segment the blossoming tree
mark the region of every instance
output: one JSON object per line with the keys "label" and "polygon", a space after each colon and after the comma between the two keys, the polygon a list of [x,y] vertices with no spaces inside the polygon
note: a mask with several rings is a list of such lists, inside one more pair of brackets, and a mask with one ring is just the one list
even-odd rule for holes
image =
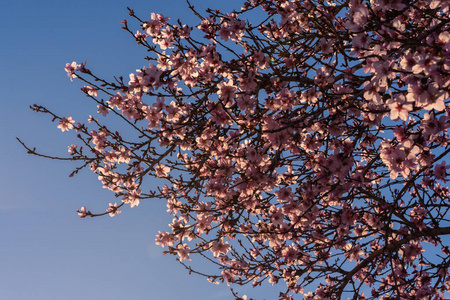
{"label": "blossoming tree", "polygon": [[[123,26],[148,53],[149,63],[125,79],[121,76],[112,82],[102,79],[81,64],[74,62],[65,66],[69,78],[84,81],[82,91],[97,104],[98,110],[85,124],[58,115],[37,104],[32,107],[35,111],[50,114],[62,131],[76,131],[79,143],[69,146],[70,157],[48,157],[82,162],[71,175],[86,167],[97,174],[104,187],[112,191],[120,201],[109,205],[104,213],[93,213],[83,206],[78,212],[80,217],[118,214],[124,205],[137,206],[148,198],[165,201],[174,221],[155,240],[192,272],[205,276],[213,283],[259,286],[266,281],[280,290],[280,299],[342,299],[444,299],[450,290],[450,190],[448,185],[450,108],[450,2],[443,0],[249,0],[233,13],[210,10],[203,15],[189,4],[189,8],[200,20],[194,27],[171,21],[168,17],[152,13],[150,19],[141,20],[131,9],[129,14],[140,27],[138,31],[123,20]],[[213,264],[210,274],[191,269],[189,260],[202,257]],[[103,125],[103,118],[118,118],[128,129],[119,132]],[[161,184],[156,188],[149,184],[153,177]],[[31,154],[45,156],[23,144]]]}

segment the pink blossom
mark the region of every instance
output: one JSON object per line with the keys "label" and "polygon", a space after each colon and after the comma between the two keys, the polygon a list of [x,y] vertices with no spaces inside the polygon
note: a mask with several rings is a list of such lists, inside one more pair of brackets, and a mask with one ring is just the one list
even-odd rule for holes
{"label": "pink blossom", "polygon": [[78,214],[81,218],[85,218],[88,214],[86,210],[86,207],[84,206],[79,210],[77,210]]}
{"label": "pink blossom", "polygon": [[166,25],[166,22],[170,19],[167,17],[162,16],[164,15],[159,14],[151,13],[151,20],[147,21],[144,25],[144,29],[146,29],[147,33],[152,36],[157,35],[162,27]]}
{"label": "pink blossom", "polygon": [[217,257],[221,254],[226,254],[228,251],[230,247],[226,241],[225,243],[218,241],[214,241],[211,246],[211,251],[215,257]]}
{"label": "pink blossom", "polygon": [[279,208],[275,210],[271,212],[271,219],[273,224],[277,226],[279,225],[283,225],[284,223],[284,219],[283,221],[284,215]]}
{"label": "pink blossom", "polygon": [[69,77],[72,82],[74,78],[77,78],[77,76],[74,72],[78,70],[81,66],[79,63],[78,65],[75,61],[70,64],[68,62],[65,67],[65,71],[67,72],[67,76]]}
{"label": "pink blossom", "polygon": [[61,118],[59,123],[57,127],[58,128],[60,128],[62,132],[67,131],[74,128],[73,124],[76,122],[69,116],[68,118],[62,117],[64,118]]}
{"label": "pink blossom", "polygon": [[437,63],[437,59],[429,54],[418,54],[416,59],[417,63],[412,67],[412,71],[414,74],[418,74],[422,72],[427,75],[431,73],[435,68]]}
{"label": "pink blossom", "polygon": [[74,145],[68,146],[68,152],[72,155],[74,155],[76,153],[77,149],[77,145],[76,144]]}
{"label": "pink blossom", "polygon": [[279,190],[275,192],[275,194],[280,202],[283,201],[288,201],[292,200],[294,195],[293,195],[291,187],[284,187]]}
{"label": "pink blossom", "polygon": [[400,66],[406,71],[407,71],[411,72],[413,68],[417,63],[416,58],[418,59],[417,55],[416,55],[410,51],[412,50],[406,50],[404,57],[403,55],[400,62]]}
{"label": "pink blossom", "polygon": [[290,245],[290,246],[284,248],[281,252],[282,255],[288,265],[290,265],[294,263],[296,261],[300,259],[301,255],[301,254],[294,246]]}
{"label": "pink blossom", "polygon": [[323,54],[328,54],[332,53],[333,49],[333,40],[328,40],[324,38],[322,38],[319,43],[320,45],[320,49]]}
{"label": "pink blossom", "polygon": [[85,86],[81,89],[90,96],[94,96],[97,97],[98,95],[98,90],[95,88],[91,86]]}
{"label": "pink blossom", "polygon": [[164,165],[165,164],[160,164],[155,167],[156,176],[159,177],[163,177],[167,176],[170,171],[170,168]]}
{"label": "pink blossom", "polygon": [[128,188],[132,190],[129,193],[125,194],[122,200],[125,203],[129,203],[131,208],[132,208],[139,205],[140,204],[140,200],[141,189],[136,189]]}
{"label": "pink blossom", "polygon": [[407,102],[406,103],[406,99],[404,95],[398,95],[396,96],[391,98],[387,103],[390,110],[390,118],[395,121],[399,119],[406,121],[409,113],[413,110],[413,103]]}
{"label": "pink blossom", "polygon": [[344,248],[346,251],[346,258],[347,258],[351,261],[356,260],[358,263],[361,259],[361,255],[365,254],[363,253],[365,252],[361,249],[359,244],[355,245],[347,244]]}
{"label": "pink blossom", "polygon": [[233,85],[233,81],[231,79],[230,81],[223,83],[218,84],[218,89],[219,89],[217,93],[221,99],[225,100],[234,99],[235,97],[235,93],[236,87]]}
{"label": "pink blossom", "polygon": [[121,213],[121,212],[122,211],[118,210],[117,203],[111,204],[110,202],[109,205],[109,209],[108,207],[107,211],[112,218],[114,216]]}
{"label": "pink blossom", "polygon": [[420,245],[418,244],[413,244],[409,243],[411,244],[406,244],[403,251],[403,259],[408,262],[412,262],[424,251]]}
{"label": "pink blossom", "polygon": [[263,52],[261,51],[256,51],[252,57],[258,68],[262,69],[266,69],[269,61],[269,57],[265,56]]}
{"label": "pink blossom", "polygon": [[433,173],[436,178],[436,179],[441,180],[444,182],[445,182],[449,181],[447,179],[448,174],[446,170],[450,168],[450,165],[446,165],[446,163],[447,162],[443,161],[439,164],[435,165],[434,171]]}
{"label": "pink blossom", "polygon": [[177,252],[180,258],[180,261],[186,260],[190,260],[188,261],[192,260],[189,258],[190,248],[187,244],[178,244],[177,247]]}
{"label": "pink blossom", "polygon": [[141,33],[138,29],[138,31],[136,31],[135,35],[134,35],[136,39],[136,41],[141,42],[141,43],[145,41],[147,39],[148,35],[142,32]]}
{"label": "pink blossom", "polygon": [[[287,1],[247,0],[241,10],[228,13],[217,10],[200,13],[200,25],[192,27],[153,13],[147,22],[130,12],[135,22],[123,22],[125,28],[146,52],[146,59],[152,62],[129,75],[129,79],[104,80],[75,62],[65,65],[70,80],[82,74],[83,90],[106,119],[99,121],[89,115],[88,124],[76,125],[77,136],[88,153],[75,145],[68,147],[71,159],[80,161],[72,175],[85,167],[95,173],[102,186],[122,200],[94,215],[83,207],[78,212],[80,217],[119,214],[123,205],[138,206],[143,199],[165,200],[172,220],[167,231],[159,232],[155,241],[184,264],[192,252],[218,266],[200,271],[213,283],[262,285],[265,280],[281,289],[278,299],[306,298],[312,300],[345,297],[383,299],[438,299],[450,285],[445,279],[446,258],[450,253],[445,239],[450,189],[447,184],[450,113],[449,101],[450,37],[445,19],[450,8],[446,1],[373,0],[325,1]],[[72,117],[63,118],[36,104],[32,109],[53,116],[62,132],[74,128]],[[423,250],[438,246],[444,255],[440,257]],[[167,183],[159,187],[151,184],[151,178]],[[114,127],[113,117],[123,122]],[[243,21],[256,15],[256,22]],[[29,153],[40,155],[31,148],[26,147]],[[98,99],[99,90],[107,99]]]}
{"label": "pink blossom", "polygon": [[105,116],[109,113],[107,109],[104,105],[97,105],[98,110],[97,113],[102,114],[104,116]]}
{"label": "pink blossom", "polygon": [[448,94],[444,91],[439,89],[439,87],[437,83],[433,82],[434,83],[429,84],[426,90],[421,93],[420,98],[420,102],[424,104],[425,104],[424,109],[429,110],[435,109],[438,111],[442,111],[445,109],[445,105],[444,101],[448,96]]}
{"label": "pink blossom", "polygon": [[167,108],[166,106],[167,116],[167,120],[172,122],[176,122],[180,119],[182,110],[178,107],[174,101],[171,101],[170,105]]}
{"label": "pink blossom", "polygon": [[159,231],[159,232],[156,239],[155,238],[155,242],[157,245],[161,245],[163,247],[168,246],[172,246],[176,240],[175,236],[174,235],[167,232],[163,232]]}

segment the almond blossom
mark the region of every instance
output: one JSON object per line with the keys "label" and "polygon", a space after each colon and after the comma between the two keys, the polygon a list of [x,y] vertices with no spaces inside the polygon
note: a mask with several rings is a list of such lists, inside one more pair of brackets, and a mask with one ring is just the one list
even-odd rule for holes
{"label": "almond blossom", "polygon": [[78,214],[81,218],[85,218],[88,214],[86,210],[86,208],[84,205],[78,212]]}
{"label": "almond blossom", "polygon": [[170,170],[171,169],[163,164],[161,164],[155,167],[156,176],[159,177],[166,177],[169,172]]}
{"label": "almond blossom", "polygon": [[57,128],[60,128],[62,132],[67,131],[74,128],[73,124],[76,122],[70,116],[66,118],[66,117],[61,118],[59,123],[57,126]]}
{"label": "almond blossom", "polygon": [[109,209],[108,207],[107,211],[112,218],[114,216],[121,213],[121,212],[122,211],[118,210],[117,203],[111,204],[110,202],[109,205]]}
{"label": "almond blossom", "polygon": [[[130,74],[122,74],[114,81],[105,80],[74,61],[64,66],[70,80],[79,79],[82,90],[97,107],[85,124],[58,115],[39,105],[31,106],[34,111],[49,114],[63,132],[75,128],[79,142],[68,147],[70,158],[41,154],[20,141],[30,154],[79,162],[71,176],[86,168],[95,173],[102,187],[109,190],[120,200],[96,215],[83,207],[77,212],[81,218],[120,214],[123,206],[135,208],[144,201],[164,201],[172,220],[166,228],[160,230],[154,241],[187,268],[215,284],[259,286],[268,281],[279,293],[279,299],[446,299],[450,290],[449,198],[450,108],[450,5],[448,1],[320,0],[243,0],[243,5],[232,12],[209,10],[204,15],[190,5],[189,9],[202,19],[195,24],[182,24],[154,12],[146,20],[129,11],[133,21],[122,21],[123,27],[144,50],[150,63]],[[195,271],[197,258],[211,262],[211,269]]]}

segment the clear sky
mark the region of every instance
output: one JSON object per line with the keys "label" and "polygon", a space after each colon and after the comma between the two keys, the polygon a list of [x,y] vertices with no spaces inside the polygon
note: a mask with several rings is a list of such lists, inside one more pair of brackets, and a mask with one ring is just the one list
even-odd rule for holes
{"label": "clear sky", "polygon": [[[88,68],[109,79],[114,75],[125,77],[144,65],[145,52],[121,27],[120,21],[128,17],[126,7],[132,7],[141,18],[149,18],[151,12],[158,12],[176,19],[181,18],[188,23],[196,19],[191,16],[184,0],[149,1],[137,0],[82,0],[72,1],[50,0],[0,1],[0,91],[0,187],[0,299],[16,300],[21,299],[45,300],[54,299],[197,299],[231,299],[227,285],[216,286],[197,276],[191,275],[170,256],[163,256],[161,247],[153,245],[157,230],[164,230],[170,220],[164,203],[145,201],[136,209],[125,208],[122,214],[113,218],[108,217],[80,219],[74,211],[84,205],[94,212],[103,211],[109,202],[115,202],[112,192],[103,189],[94,175],[86,171],[73,178],[68,177],[76,164],[48,160],[28,155],[15,138],[19,137],[29,145],[46,154],[67,155],[67,145],[77,142],[74,135],[61,132],[48,116],[34,113],[27,107],[35,103],[43,105],[63,116],[73,116],[75,120],[85,121],[95,108],[79,90],[80,83],[70,82],[64,70],[65,64],[73,61],[82,62],[87,60]],[[242,2],[236,0],[218,1],[190,0],[198,9],[239,7]],[[271,289],[250,293],[248,288],[243,292],[261,298],[274,299],[276,294]]]}

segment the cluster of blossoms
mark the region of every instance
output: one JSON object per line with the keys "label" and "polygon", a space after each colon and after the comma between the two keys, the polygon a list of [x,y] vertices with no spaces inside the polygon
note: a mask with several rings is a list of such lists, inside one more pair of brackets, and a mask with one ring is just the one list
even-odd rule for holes
{"label": "cluster of blossoms", "polygon": [[[450,290],[450,244],[450,190],[448,186],[450,141],[448,131],[450,124],[450,2],[443,0],[293,0],[287,1],[247,0],[241,9],[228,14],[210,10],[205,18],[191,8],[201,20],[195,29],[185,25],[169,23],[169,18],[155,13],[147,22],[130,13],[141,25],[141,31],[132,31],[125,20],[123,28],[148,50],[150,63],[129,76],[129,81],[106,82],[75,62],[65,67],[70,79],[77,78],[90,83],[81,90],[97,104],[99,117],[113,115],[128,125],[127,136],[106,127],[92,116],[88,125],[77,124],[70,118],[58,118],[61,131],[75,129],[84,147],[69,146],[70,157],[83,163],[74,173],[86,166],[96,173],[103,186],[122,199],[122,204],[111,204],[104,214],[94,214],[81,207],[80,217],[118,214],[122,205],[136,206],[144,199],[164,199],[173,218],[169,231],[160,231],[155,241],[185,264],[195,256],[203,256],[219,265],[216,273],[204,274],[210,282],[257,286],[266,281],[280,289],[280,299],[292,299],[297,294],[303,294],[304,299],[338,299],[349,296],[354,299],[444,299]],[[255,12],[268,15],[255,25],[245,20]],[[148,184],[152,176],[163,183],[157,189]],[[49,113],[46,109],[36,106],[35,110]]]}

